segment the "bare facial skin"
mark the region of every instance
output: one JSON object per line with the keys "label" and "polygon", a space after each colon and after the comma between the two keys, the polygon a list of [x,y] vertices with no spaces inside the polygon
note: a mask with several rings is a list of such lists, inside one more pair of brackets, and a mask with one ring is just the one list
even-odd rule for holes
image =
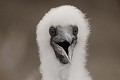
{"label": "bare facial skin", "polygon": [[70,63],[72,58],[74,47],[76,46],[77,40],[78,27],[74,25],[65,26],[61,26],[57,25],[59,26],[51,26],[49,29],[49,33],[51,36],[50,43],[55,53],[56,57],[60,62],[60,63],[65,64],[66,64]]}

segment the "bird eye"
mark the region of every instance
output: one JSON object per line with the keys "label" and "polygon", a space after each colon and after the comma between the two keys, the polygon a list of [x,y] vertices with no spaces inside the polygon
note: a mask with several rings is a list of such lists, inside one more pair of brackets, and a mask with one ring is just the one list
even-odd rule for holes
{"label": "bird eye", "polygon": [[49,28],[49,32],[51,36],[55,36],[56,34],[56,30],[53,26]]}
{"label": "bird eye", "polygon": [[73,29],[73,35],[77,35],[78,31],[78,27],[76,26],[74,26]]}

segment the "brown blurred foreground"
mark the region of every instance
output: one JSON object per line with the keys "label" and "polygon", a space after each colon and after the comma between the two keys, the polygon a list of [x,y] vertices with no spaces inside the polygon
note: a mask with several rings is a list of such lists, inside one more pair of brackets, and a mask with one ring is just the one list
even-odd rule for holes
{"label": "brown blurred foreground", "polygon": [[94,80],[120,80],[120,0],[45,0],[0,0],[0,80],[40,80],[40,74],[38,68],[40,64],[39,58],[38,55],[38,49],[37,47],[35,34],[36,26],[40,20],[44,15],[50,8],[66,4],[74,5],[80,9],[85,13],[87,13],[87,17],[90,18],[92,32],[89,41],[89,50],[88,63],[87,67],[91,74]]}

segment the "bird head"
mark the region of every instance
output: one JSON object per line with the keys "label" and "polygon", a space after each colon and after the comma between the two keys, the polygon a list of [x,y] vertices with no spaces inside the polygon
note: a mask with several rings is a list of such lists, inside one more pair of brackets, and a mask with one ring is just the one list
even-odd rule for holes
{"label": "bird head", "polygon": [[[41,57],[40,55],[41,60],[46,61],[50,61],[50,60],[54,62],[50,64],[52,64],[57,61],[55,59],[61,63],[64,64],[72,63],[71,62],[73,58],[73,55],[76,56],[83,54],[82,51],[85,51],[86,44],[89,32],[89,25],[83,13],[75,7],[67,5],[66,6],[62,6],[55,8],[53,8],[47,13],[45,15],[38,25],[37,26],[37,40],[40,52]],[[56,58],[53,60],[51,59]],[[77,54],[78,53],[80,54]]]}

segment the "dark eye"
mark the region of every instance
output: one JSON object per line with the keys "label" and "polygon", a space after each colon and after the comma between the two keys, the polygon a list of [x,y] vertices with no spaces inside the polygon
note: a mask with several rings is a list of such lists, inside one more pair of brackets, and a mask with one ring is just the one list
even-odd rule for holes
{"label": "dark eye", "polygon": [[73,35],[77,35],[78,31],[78,27],[76,26],[74,26],[73,29]]}
{"label": "dark eye", "polygon": [[51,36],[55,36],[56,34],[56,30],[53,26],[49,28],[49,33]]}

